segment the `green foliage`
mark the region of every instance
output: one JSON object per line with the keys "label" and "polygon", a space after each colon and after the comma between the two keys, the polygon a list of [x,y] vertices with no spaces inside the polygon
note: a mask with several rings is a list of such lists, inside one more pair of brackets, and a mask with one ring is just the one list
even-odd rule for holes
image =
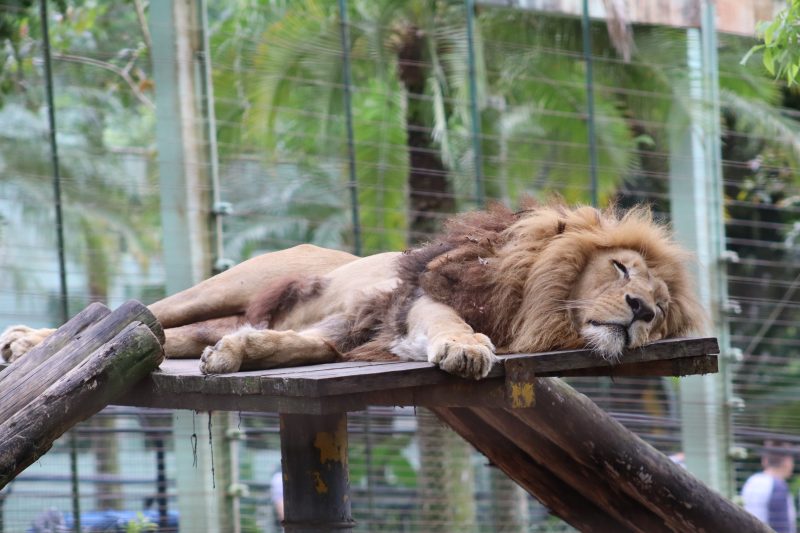
{"label": "green foliage", "polygon": [[789,5],[778,13],[773,21],[760,21],[756,29],[756,33],[764,42],[751,48],[741,61],[744,63],[756,52],[762,51],[762,62],[767,71],[776,78],[785,78],[789,85],[794,85],[797,80],[797,76],[800,71],[800,0],[789,0]]}
{"label": "green foliage", "polygon": [[137,517],[129,521],[125,528],[126,533],[143,533],[151,531],[158,531],[158,526],[147,518],[143,513],[137,513]]}

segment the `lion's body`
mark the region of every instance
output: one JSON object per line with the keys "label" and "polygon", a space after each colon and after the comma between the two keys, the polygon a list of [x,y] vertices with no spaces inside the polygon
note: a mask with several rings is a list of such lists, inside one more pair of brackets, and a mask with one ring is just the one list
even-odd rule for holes
{"label": "lion's body", "polygon": [[589,345],[605,356],[617,357],[623,350],[665,337],[681,335],[702,327],[703,313],[696,302],[686,268],[688,255],[672,242],[666,230],[652,221],[649,211],[640,208],[623,215],[610,211],[554,206],[513,213],[502,208],[463,215],[451,220],[443,237],[411,252],[380,254],[363,258],[307,245],[260,256],[178,294],[150,306],[167,330],[167,356],[176,357],[196,356],[204,348],[200,368],[209,373],[356,359],[372,360],[397,358],[429,360],[456,374],[478,378],[488,373],[497,351],[529,352]]}

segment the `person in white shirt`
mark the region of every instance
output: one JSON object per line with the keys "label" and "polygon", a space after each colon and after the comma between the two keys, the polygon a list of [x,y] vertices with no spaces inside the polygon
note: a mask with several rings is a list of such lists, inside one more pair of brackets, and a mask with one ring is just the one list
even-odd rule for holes
{"label": "person in white shirt", "polygon": [[794,465],[794,459],[792,451],[785,446],[777,445],[771,442],[767,442],[762,453],[762,471],[754,474],[747,480],[742,489],[742,497],[745,509],[779,533],[797,533],[796,524],[796,511],[793,498],[786,481],[792,476]]}

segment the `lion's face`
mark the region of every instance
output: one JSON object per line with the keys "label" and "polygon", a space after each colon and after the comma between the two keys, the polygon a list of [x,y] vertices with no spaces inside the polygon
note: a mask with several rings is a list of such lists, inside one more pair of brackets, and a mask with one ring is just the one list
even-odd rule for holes
{"label": "lion's face", "polygon": [[635,348],[662,338],[665,333],[667,315],[669,311],[670,295],[666,283],[653,274],[640,254],[629,249],[614,249],[597,252],[589,261],[578,279],[570,298],[570,318],[586,345],[607,357],[617,358],[625,348]]}

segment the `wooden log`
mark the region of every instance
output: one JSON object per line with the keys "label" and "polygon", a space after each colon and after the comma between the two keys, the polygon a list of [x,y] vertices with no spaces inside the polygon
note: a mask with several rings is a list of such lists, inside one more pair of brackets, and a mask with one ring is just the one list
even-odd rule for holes
{"label": "wooden log", "polygon": [[[85,329],[48,359],[47,364],[41,364],[20,375],[15,373],[5,380],[0,391],[0,421],[6,420],[63,376],[98,348],[115,337],[130,323],[139,322],[148,327],[162,346],[164,341],[164,335],[160,325],[151,312],[141,303],[131,300],[122,305],[106,317]],[[13,368],[14,364],[8,367]]]}
{"label": "wooden log", "polygon": [[509,440],[488,426],[468,408],[436,408],[432,410],[445,422],[505,472],[510,475],[553,512],[571,525],[584,532],[624,532],[628,531],[624,525],[605,512],[592,501],[586,498],[556,476],[543,465],[521,450]]}
{"label": "wooden log", "polygon": [[148,327],[137,322],[129,324],[121,333],[91,354],[75,367],[52,384],[40,395],[0,425],[0,489],[49,449],[54,441],[72,426],[98,412],[158,366],[163,358],[163,350],[160,342]]}
{"label": "wooden log", "polygon": [[628,495],[662,518],[671,529],[682,532],[729,531],[766,532],[771,530],[752,515],[720,495],[627,429],[587,398],[557,378],[542,378],[536,382],[536,407],[507,411],[522,423],[534,428],[564,450],[577,463],[597,471],[599,475],[611,478]]}
{"label": "wooden log", "polygon": [[0,385],[5,379],[10,383],[32,371],[39,365],[61,349],[92,324],[112,313],[107,307],[99,302],[91,304],[59,328],[55,332],[13,364],[0,371]]}
{"label": "wooden log", "polygon": [[[469,408],[471,412],[492,429],[494,434],[502,435],[530,457],[537,461],[577,492],[597,505],[630,531],[636,531],[644,533],[656,533],[662,531],[671,531],[664,521],[646,507],[626,494],[607,477],[600,475],[594,470],[576,463],[564,450],[542,435],[535,428],[521,423],[505,409],[489,408]],[[514,479],[518,472],[512,471],[507,474]],[[530,491],[537,488],[522,486]]]}

